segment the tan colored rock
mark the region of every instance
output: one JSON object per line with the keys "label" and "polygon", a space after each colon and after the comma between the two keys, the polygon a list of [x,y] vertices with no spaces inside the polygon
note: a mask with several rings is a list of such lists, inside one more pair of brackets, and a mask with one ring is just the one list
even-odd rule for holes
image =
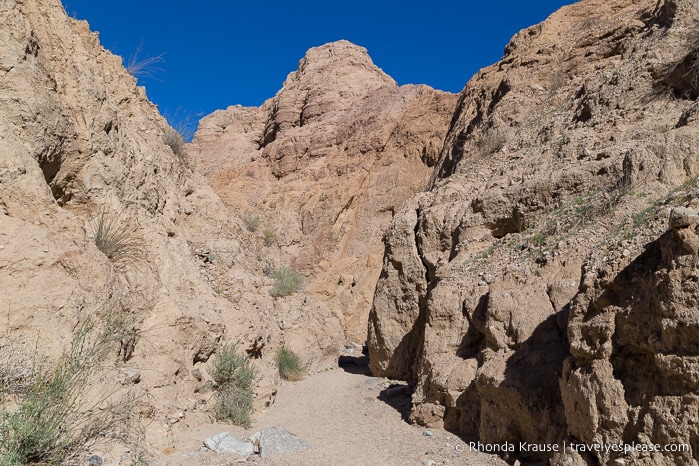
{"label": "tan colored rock", "polygon": [[[488,443],[516,442],[559,443],[565,441],[690,443],[696,438],[694,383],[695,359],[694,279],[699,245],[693,211],[677,209],[667,224],[671,208],[696,207],[696,178],[699,174],[695,92],[687,77],[694,10],[692,2],[583,1],[562,8],[541,24],[522,30],[509,42],[502,61],[477,73],[464,88],[430,187],[398,209],[385,236],[386,254],[367,328],[371,369],[377,374],[403,378],[415,384],[412,420],[430,423],[443,406],[445,426]],[[613,463],[624,458],[617,452],[557,455],[538,452],[519,452],[518,459],[559,464]],[[639,464],[695,464],[691,453],[666,452],[632,459]]]}
{"label": "tan colored rock", "polygon": [[[263,264],[258,260],[242,219],[227,209],[202,176],[193,171],[185,154],[177,154],[164,142],[168,124],[122,65],[121,59],[105,50],[86,22],[69,18],[58,0],[0,1],[0,201],[0,349],[20,347],[30,354],[18,354],[16,361],[44,360],[51,364],[70,348],[73,331],[92,318],[99,326],[110,318],[119,325],[112,351],[87,396],[114,393],[136,400],[129,417],[134,423],[119,428],[144,433],[139,442],[157,454],[172,447],[172,431],[211,421],[205,407],[214,400],[209,373],[210,358],[224,343],[236,342],[252,356],[262,378],[256,387],[256,407],[272,404],[278,377],[273,355],[288,337],[312,372],[335,364],[344,335],[338,318],[323,303],[304,292],[275,300],[270,294],[273,280],[259,273]],[[97,247],[95,224],[102,211],[132,238],[132,247],[126,254],[109,257]],[[87,401],[83,409],[95,411]]]}
{"label": "tan colored rock", "polygon": [[289,266],[307,276],[307,290],[330,307],[338,310],[348,341],[364,341],[366,322],[383,254],[381,237],[393,213],[404,200],[424,188],[435,164],[457,97],[425,86],[399,86],[373,63],[365,49],[342,40],[309,50],[296,71],[289,74],[281,90],[259,108],[230,107],[203,118],[190,148],[196,162],[225,202],[241,216],[259,218],[259,232],[275,238],[266,241],[265,254],[274,267]]}
{"label": "tan colored rock", "polygon": [[671,210],[669,220],[669,224],[670,228],[680,228],[689,226],[693,223],[699,221],[699,213],[692,208],[682,207],[676,207]]}

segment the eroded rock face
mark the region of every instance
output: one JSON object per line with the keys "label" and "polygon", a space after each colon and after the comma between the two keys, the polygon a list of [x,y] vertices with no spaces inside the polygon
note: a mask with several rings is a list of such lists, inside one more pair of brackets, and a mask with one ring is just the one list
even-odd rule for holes
{"label": "eroded rock face", "polygon": [[[697,259],[699,252],[698,220],[695,209],[682,208],[693,219],[692,223],[672,227],[656,240],[647,245],[645,251],[617,273],[607,275],[606,270],[585,274],[581,291],[572,302],[568,331],[572,355],[566,360],[561,386],[566,413],[572,436],[588,442],[599,442],[614,438],[641,438],[645,443],[690,445],[693,451],[650,454],[651,461],[689,464],[696,460],[698,409],[696,390],[698,380],[697,347],[699,327],[696,312],[697,289],[695,280]],[[621,455],[601,455],[601,461],[613,460]]]}
{"label": "eroded rock face", "polygon": [[259,108],[230,107],[203,118],[191,147],[197,163],[225,202],[241,215],[260,218],[258,241],[263,242],[262,230],[276,232],[265,251],[272,268],[287,265],[303,273],[308,279],[307,290],[331,307],[338,310],[349,339],[363,343],[368,311],[380,269],[383,249],[380,239],[394,212],[404,200],[425,187],[435,164],[452,114],[456,96],[421,86],[398,86],[391,78],[373,64],[365,49],[344,40],[309,49],[296,71],[289,74],[281,90]]}
{"label": "eroded rock face", "polygon": [[[255,396],[259,406],[273,402],[277,377],[273,359],[277,347],[288,342],[314,370],[335,364],[343,332],[338,318],[323,304],[306,293],[278,299],[271,297],[272,280],[262,274],[242,220],[227,209],[202,176],[192,171],[187,159],[164,144],[167,124],[122,65],[121,59],[102,48],[87,23],[69,18],[58,0],[0,1],[0,171],[0,366],[4,367],[45,357],[55,360],[70,347],[73,330],[90,317],[100,324],[110,317],[119,325],[118,341],[108,359],[108,368],[93,387],[112,394],[115,383],[136,400],[131,417],[136,426],[121,425],[120,429],[145,433],[140,443],[160,452],[172,446],[172,429],[209,422],[212,380],[208,373],[210,358],[223,343],[236,342],[253,357],[262,377]],[[137,240],[125,257],[109,256],[96,247],[96,225],[101,213]],[[131,462],[117,456],[104,459],[110,463]]]}
{"label": "eroded rock face", "polygon": [[[696,105],[686,73],[679,73],[692,49],[686,32],[694,20],[692,2],[617,2],[584,1],[561,9],[543,23],[520,32],[509,43],[502,61],[476,74],[463,90],[429,191],[409,199],[395,215],[385,238],[386,252],[370,315],[368,334],[371,368],[376,374],[402,378],[416,384],[411,420],[428,425],[443,423],[445,427],[485,443],[648,442],[690,444],[693,452],[667,452],[634,459],[641,464],[695,464],[699,457],[696,432],[693,276],[696,272],[695,191],[699,157],[694,141],[699,134],[695,119]],[[538,452],[519,452],[516,456],[526,459],[595,464],[617,459],[619,455],[603,453],[580,454],[568,451],[567,456]]]}

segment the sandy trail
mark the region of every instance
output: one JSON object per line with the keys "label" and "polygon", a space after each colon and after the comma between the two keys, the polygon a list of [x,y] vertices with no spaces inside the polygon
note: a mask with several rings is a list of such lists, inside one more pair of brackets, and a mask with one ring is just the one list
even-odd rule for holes
{"label": "sandy trail", "polygon": [[[387,381],[369,376],[363,366],[347,366],[312,375],[298,382],[286,382],[279,388],[276,400],[266,413],[258,413],[251,428],[247,430],[238,427],[219,424],[204,426],[178,439],[179,451],[158,464],[177,465],[190,465],[237,464],[233,456],[217,454],[200,449],[204,437],[223,431],[230,431],[240,438],[247,437],[267,427],[280,427],[293,433],[312,446],[309,450],[291,454],[276,455],[266,459],[256,458],[253,464],[268,466],[329,465],[506,465],[500,458],[476,452],[470,452],[461,440],[447,431],[409,425],[404,419],[410,406],[410,396],[400,390],[387,390]],[[428,430],[433,436],[424,435]]]}

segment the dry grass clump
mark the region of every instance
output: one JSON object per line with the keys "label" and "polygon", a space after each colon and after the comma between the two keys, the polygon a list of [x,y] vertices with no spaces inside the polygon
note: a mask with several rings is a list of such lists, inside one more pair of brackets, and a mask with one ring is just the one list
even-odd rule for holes
{"label": "dry grass clump", "polygon": [[194,126],[192,116],[179,109],[174,114],[165,116],[169,126],[166,130],[164,136],[164,142],[172,151],[185,165],[189,164],[187,149],[187,142],[191,141],[194,135]]}
{"label": "dry grass clump", "polygon": [[261,232],[263,233],[264,241],[265,246],[270,246],[274,244],[277,238],[277,234],[276,229],[269,227],[270,228],[266,228]]}
{"label": "dry grass clump", "polygon": [[504,146],[506,141],[504,136],[496,129],[491,128],[487,130],[477,138],[477,144],[480,149],[487,155],[495,153],[501,150]]}
{"label": "dry grass clump", "polygon": [[95,243],[98,249],[102,252],[114,263],[122,263],[129,260],[138,261],[142,261],[147,254],[145,243],[139,233],[137,228],[132,226],[122,218],[122,213],[113,213],[103,207],[91,223],[91,227]]}
{"label": "dry grass clump", "polygon": [[304,372],[302,363],[298,355],[290,349],[282,345],[278,350],[276,356],[276,362],[280,376],[283,380],[296,381],[301,380]]}
{"label": "dry grass clump", "polygon": [[243,219],[246,229],[250,232],[256,232],[260,226],[261,220],[259,216],[252,213],[246,213]]}
{"label": "dry grass clump", "polygon": [[132,56],[131,56],[126,64],[126,69],[128,73],[135,77],[143,77],[152,78],[157,72],[162,71],[156,64],[164,62],[164,52],[156,56],[151,56],[143,58],[139,56],[142,50],[143,43],[140,43]]}
{"label": "dry grass clump", "polygon": [[25,393],[27,389],[33,385],[36,378],[36,369],[37,363],[36,358],[31,356],[27,350],[26,346],[14,341],[10,341],[8,338],[0,337],[0,393],[13,395]]}

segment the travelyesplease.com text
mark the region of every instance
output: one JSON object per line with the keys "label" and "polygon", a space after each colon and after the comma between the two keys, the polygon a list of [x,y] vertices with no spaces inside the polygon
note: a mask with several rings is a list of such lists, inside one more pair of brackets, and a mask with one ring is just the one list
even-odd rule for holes
{"label": "travelyesplease.com text", "polygon": [[495,453],[493,454],[515,452],[521,453],[538,452],[549,452],[553,453],[558,452],[565,453],[569,450],[578,452],[601,453],[622,453],[626,455],[635,452],[689,452],[691,447],[687,444],[670,444],[664,445],[649,443],[621,443],[623,442],[606,444],[598,443],[586,443],[564,442],[560,444],[548,443],[507,442],[501,443],[493,443],[469,442],[465,449],[487,453]]}

